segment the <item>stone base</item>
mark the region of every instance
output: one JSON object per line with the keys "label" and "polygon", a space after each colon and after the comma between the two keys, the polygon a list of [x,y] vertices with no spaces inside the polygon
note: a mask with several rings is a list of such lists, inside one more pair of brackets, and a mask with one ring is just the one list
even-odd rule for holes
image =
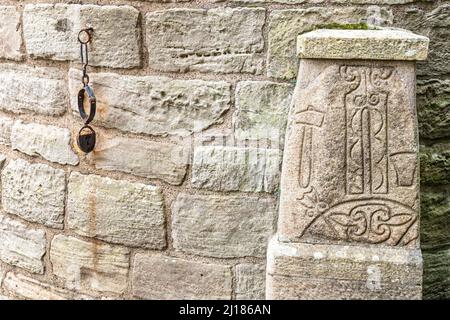
{"label": "stone base", "polygon": [[276,235],[269,243],[267,264],[266,299],[422,299],[422,257],[420,249],[412,248],[393,248],[376,245],[349,245],[293,243],[285,243],[279,242]]}

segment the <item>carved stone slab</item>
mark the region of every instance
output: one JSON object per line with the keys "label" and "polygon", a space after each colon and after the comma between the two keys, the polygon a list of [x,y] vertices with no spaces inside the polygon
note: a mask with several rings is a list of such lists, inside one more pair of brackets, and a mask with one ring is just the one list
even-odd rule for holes
{"label": "carved stone slab", "polygon": [[268,248],[266,298],[274,299],[416,299],[421,297],[422,261],[419,244],[419,187],[417,118],[415,104],[415,62],[410,60],[426,58],[428,39],[407,32],[370,30],[363,31],[333,30],[320,30],[299,36],[298,47],[301,58],[297,82],[291,103],[286,134],[281,177],[278,229]]}
{"label": "carved stone slab", "polygon": [[418,234],[418,143],[415,104],[415,64],[408,62],[373,62],[334,60],[301,60],[300,73],[290,113],[282,172],[280,214],[280,240],[327,240],[395,245],[415,245]]}

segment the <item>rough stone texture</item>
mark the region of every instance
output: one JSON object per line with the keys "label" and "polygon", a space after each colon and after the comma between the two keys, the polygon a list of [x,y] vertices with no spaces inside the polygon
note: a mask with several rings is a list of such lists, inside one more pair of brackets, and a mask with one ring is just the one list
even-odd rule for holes
{"label": "rough stone texture", "polygon": [[296,77],[298,69],[298,60],[296,52],[296,44],[298,35],[314,29],[315,27],[335,23],[358,23],[365,22],[367,13],[365,9],[357,8],[319,8],[297,9],[275,10],[270,13],[269,20],[269,33],[267,74],[271,77],[283,79],[292,79]]}
{"label": "rough stone texture", "polygon": [[160,188],[154,186],[120,180],[115,180],[95,175],[84,175],[74,172],[70,176],[68,188],[67,213],[67,219],[68,227],[80,235],[98,238],[109,242],[127,245],[133,247],[142,247],[156,249],[162,249],[166,244],[165,236],[164,219],[163,194]]}
{"label": "rough stone texture", "polygon": [[283,146],[287,117],[293,89],[292,85],[263,81],[243,81],[238,83],[236,90],[236,100],[235,98],[236,110],[233,117],[234,131],[235,136],[239,139],[266,139],[270,140],[282,150]]}
{"label": "rough stone texture", "polygon": [[192,185],[197,188],[202,188],[221,191],[240,191],[263,192],[275,192],[278,188],[280,172],[281,154],[280,150],[270,149],[244,148],[212,146],[203,146],[195,148],[192,169]]}
{"label": "rough stone texture", "polygon": [[79,60],[80,48],[77,38],[79,30],[89,25],[94,31],[92,43],[89,47],[89,65],[119,68],[129,68],[141,65],[140,48],[140,30],[138,22],[139,11],[131,6],[111,6],[52,4],[26,4],[23,15],[23,31],[27,52],[31,57],[55,60]]}
{"label": "rough stone texture", "polygon": [[420,161],[421,179],[421,183],[426,184],[450,184],[450,143],[438,143],[430,147],[421,146],[420,151]]}
{"label": "rough stone texture", "polygon": [[12,6],[0,6],[0,58],[4,58],[14,60],[22,60],[21,46],[22,42],[21,36],[20,19],[20,14],[16,7]]}
{"label": "rough stone texture", "polygon": [[434,77],[439,77],[450,73],[450,66],[448,62],[450,58],[450,46],[448,46],[448,40],[450,36],[450,3],[444,3],[431,11],[425,10],[418,7],[412,7],[405,10],[405,13],[400,13],[396,14],[394,24],[407,29],[426,36],[430,38],[430,50],[428,58],[426,62],[418,64],[417,72],[419,76]]}
{"label": "rough stone texture", "polygon": [[261,74],[263,70],[263,60],[262,54],[264,46],[262,31],[265,18],[265,8],[216,8],[207,10],[201,9],[173,9],[148,13],[146,17],[146,32],[149,57],[149,64],[151,68],[162,71],[183,72],[192,71],[230,73],[244,73]]}
{"label": "rough stone texture", "polygon": [[11,160],[3,170],[1,174],[2,192],[2,203],[4,210],[10,213],[15,214],[27,220],[40,223],[53,228],[62,228],[64,216],[65,180],[65,175],[64,171],[60,169],[56,169],[44,164],[32,164],[20,159],[15,160]]}
{"label": "rough stone texture", "polygon": [[[435,191],[428,190],[424,187],[421,193],[421,248],[426,252],[429,250],[436,250],[450,248],[450,187],[444,187],[443,190]],[[450,275],[450,268],[448,274]]]}
{"label": "rough stone texture", "polygon": [[418,142],[414,97],[415,75],[413,62],[346,62],[306,59],[301,61],[300,72],[305,76],[298,79],[289,118],[280,187],[280,204],[278,231],[282,240],[359,242],[363,243],[408,246],[418,246]]}
{"label": "rough stone texture", "polygon": [[436,139],[450,137],[450,80],[443,80],[434,79],[428,80],[419,81],[417,85],[417,104],[419,124],[419,132],[421,138]]}
{"label": "rough stone texture", "polygon": [[56,235],[52,240],[50,252],[50,258],[53,268],[53,273],[57,276],[65,280],[66,287],[84,292],[90,290],[120,294],[126,290],[129,265],[129,250],[125,248],[96,242],[88,242],[72,237],[61,235]]}
{"label": "rough stone texture", "polygon": [[[255,3],[259,4],[264,3],[271,3],[294,4],[302,4],[306,3],[323,4],[331,3],[344,4],[390,4],[388,5],[395,4],[404,4],[416,2],[419,0],[232,0],[235,2],[247,4],[251,4]],[[435,1],[433,0],[421,0],[424,1]]]}
{"label": "rough stone texture", "polygon": [[290,244],[278,242],[274,236],[269,245],[268,254],[266,294],[266,299],[421,299],[422,295],[422,260],[420,249],[391,248],[382,246],[350,246],[295,243]]}
{"label": "rough stone texture", "polygon": [[143,177],[160,179],[175,185],[181,184],[186,173],[187,154],[182,147],[174,144],[149,141],[138,139],[121,138],[117,137],[111,138],[104,137],[96,146],[94,152],[89,155],[89,160],[97,168],[107,170],[115,170],[124,172]]}
{"label": "rough stone texture", "polygon": [[229,266],[191,261],[159,255],[152,255],[139,253],[135,255],[132,276],[132,292],[134,296],[146,299],[188,299],[186,300],[207,299],[215,300],[220,299],[231,299],[232,283],[232,278],[231,269]]}
{"label": "rough stone texture", "polygon": [[450,249],[447,249],[431,253],[424,253],[424,276],[423,291],[425,299],[443,299],[447,300],[450,299],[450,271],[448,266],[450,265]]}
{"label": "rough stone texture", "polygon": [[0,116],[0,144],[7,145],[8,147],[11,143],[10,139],[11,133],[11,129],[14,122],[13,119],[6,117]]}
{"label": "rough stone texture", "polygon": [[[165,77],[143,76],[127,76],[110,73],[89,73],[96,97],[98,109],[94,123],[98,123],[104,126],[130,132],[156,135],[177,134],[186,135],[194,132],[198,132],[216,123],[220,123],[222,114],[229,109],[230,98],[230,83],[221,81],[183,80],[175,80]],[[69,73],[69,84],[71,95],[71,106],[74,111],[78,112],[77,94],[80,89],[81,71],[71,69]]]}
{"label": "rough stone texture", "polygon": [[265,300],[265,265],[252,264],[248,263],[244,263],[236,265],[236,299],[241,300]]}
{"label": "rough stone texture", "polygon": [[427,56],[429,39],[423,36],[417,35],[407,31],[383,29],[375,30],[332,30],[322,29],[306,33],[297,37],[297,52],[300,58],[333,59],[356,59],[379,60],[425,60]]}
{"label": "rough stone texture", "polygon": [[0,169],[2,169],[7,159],[5,155],[1,154],[0,155]]}
{"label": "rough stone texture", "polygon": [[6,111],[17,113],[31,113],[56,116],[61,115],[66,111],[66,86],[64,80],[64,75],[58,68],[36,67],[23,65],[5,64],[0,64],[0,72],[1,76],[0,87],[0,109]]}
{"label": "rough stone texture", "polygon": [[22,299],[35,300],[88,300],[92,299],[91,297],[73,292],[62,288],[59,288],[49,283],[42,282],[22,274],[9,272],[4,281],[4,287],[12,294],[17,297]]}
{"label": "rough stone texture", "polygon": [[12,265],[20,267],[32,273],[44,273],[44,264],[41,258],[45,255],[46,245],[45,232],[42,230],[27,227],[24,223],[10,218],[3,214],[0,214],[0,260]]}
{"label": "rough stone texture", "polygon": [[204,195],[191,195],[182,193],[178,195],[172,206],[172,235],[174,248],[188,253],[214,257],[226,258],[252,256],[263,257],[266,251],[268,238],[272,233],[276,208],[276,202],[272,199],[263,199],[256,196]]}
{"label": "rough stone texture", "polygon": [[79,163],[78,157],[71,148],[71,134],[69,129],[48,125],[44,125],[35,123],[25,124],[21,121],[16,121],[12,127],[11,134],[11,141],[12,149],[18,150],[26,154],[33,156],[41,156],[50,161],[62,164],[68,164],[75,165]]}

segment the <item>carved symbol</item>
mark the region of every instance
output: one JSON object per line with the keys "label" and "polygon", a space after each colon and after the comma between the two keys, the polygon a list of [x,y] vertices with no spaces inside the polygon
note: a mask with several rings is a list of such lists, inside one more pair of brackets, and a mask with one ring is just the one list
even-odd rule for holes
{"label": "carved symbol", "polygon": [[299,161],[299,175],[298,180],[301,188],[307,188],[309,185],[311,180],[312,164],[312,155],[313,127],[321,127],[324,119],[324,113],[314,110],[313,106],[308,106],[307,110],[300,111],[294,115],[294,119],[295,123],[306,125],[300,129],[301,141]]}
{"label": "carved symbol", "polygon": [[395,201],[384,199],[361,199],[346,201],[330,207],[326,204],[319,201],[309,206],[310,210],[314,211],[314,218],[302,233],[309,229],[314,235],[313,230],[319,226],[322,234],[320,236],[342,240],[377,244],[384,243],[391,245],[399,245],[417,218],[417,214],[413,209]]}
{"label": "carved symbol", "polygon": [[415,173],[417,165],[417,156],[415,152],[398,152],[390,155],[391,162],[393,165],[396,175],[396,181],[398,186],[404,186],[408,187],[413,185],[414,181]]}
{"label": "carved symbol", "polygon": [[387,83],[393,72],[393,68],[383,68],[350,66],[340,66],[340,75],[345,81],[350,82],[350,89],[345,95],[346,129],[346,161],[347,165],[346,182],[347,194],[386,194],[388,190],[388,132],[387,127],[388,101],[389,93],[380,87],[383,83]]}

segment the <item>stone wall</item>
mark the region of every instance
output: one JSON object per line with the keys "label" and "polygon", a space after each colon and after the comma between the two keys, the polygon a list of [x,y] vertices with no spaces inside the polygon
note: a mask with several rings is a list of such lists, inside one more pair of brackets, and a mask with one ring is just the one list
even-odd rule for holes
{"label": "stone wall", "polygon": [[[280,167],[288,108],[297,72],[296,35],[317,28],[349,28],[369,24],[403,27],[431,38],[429,60],[418,65],[418,106],[421,138],[422,212],[421,240],[425,259],[424,298],[450,298],[450,98],[450,1],[378,0],[266,0],[131,1],[121,0],[91,1],[0,0],[0,145],[1,159],[0,266],[0,296],[27,299],[157,298],[230,299],[264,298],[265,257],[268,238],[275,232]],[[79,47],[76,38],[78,31],[88,25],[94,27],[94,39],[90,51],[90,75],[97,98],[98,112],[94,124],[99,140],[94,152],[86,156],[77,148],[75,140],[82,123],[76,112],[76,94],[80,87]]]}

